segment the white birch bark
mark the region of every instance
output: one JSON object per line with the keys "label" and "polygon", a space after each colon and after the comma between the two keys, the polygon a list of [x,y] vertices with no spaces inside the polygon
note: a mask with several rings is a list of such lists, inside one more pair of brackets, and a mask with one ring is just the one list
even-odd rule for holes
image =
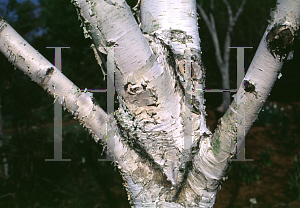
{"label": "white birch bark", "polygon": [[[201,60],[200,39],[198,34],[196,0],[175,0],[171,2],[164,0],[142,0],[140,6],[142,32],[132,14],[130,9],[124,0],[73,0],[83,27],[85,37],[93,39],[97,49],[104,54],[109,51],[102,47],[115,46],[115,60],[116,88],[120,105],[119,109],[115,111],[115,115],[108,115],[93,101],[91,93],[78,93],[77,87],[12,29],[4,20],[0,19],[0,50],[13,64],[41,86],[79,120],[92,133],[96,140],[106,143],[106,136],[114,132],[114,139],[107,138],[108,153],[112,155],[123,177],[130,202],[133,207],[212,207],[218,190],[224,177],[229,164],[229,159],[234,155],[236,140],[239,147],[243,142],[262,105],[267,98],[283,62],[277,55],[280,51],[274,49],[275,59],[268,49],[273,40],[280,40],[285,37],[287,43],[291,43],[299,24],[300,0],[292,1],[280,1],[273,18],[265,33],[255,56],[245,77],[246,85],[241,85],[234,101],[222,119],[214,134],[207,129],[205,119],[205,110],[203,93],[205,73]],[[245,131],[236,131],[236,121],[239,128],[245,126]],[[277,24],[278,30],[270,30]],[[108,130],[106,131],[106,118],[108,122]]]}
{"label": "white birch bark", "polygon": [[[266,100],[278,75],[283,63],[279,56],[273,56],[268,49],[267,44],[269,40],[267,35],[275,25],[281,25],[281,28],[287,28],[289,32],[286,32],[293,37],[294,32],[299,29],[300,5],[300,0],[295,1],[278,1],[276,10],[272,15],[272,20],[267,28],[246,75],[244,79],[247,87],[245,87],[243,82],[235,96],[236,100],[231,103],[230,107],[221,119],[219,124],[212,137],[205,139],[200,142],[200,150],[194,159],[195,161],[192,170],[189,174],[186,185],[187,192],[182,197],[185,201],[190,201],[194,198],[193,194],[202,196],[203,192],[207,194],[205,207],[211,207],[215,200],[217,189],[220,188],[222,177],[223,179],[228,166],[228,159],[234,155],[236,141],[238,150],[244,142],[245,137],[253,123],[257,118],[259,111]],[[236,133],[236,122],[238,131]],[[288,38],[288,41],[293,41]]]}

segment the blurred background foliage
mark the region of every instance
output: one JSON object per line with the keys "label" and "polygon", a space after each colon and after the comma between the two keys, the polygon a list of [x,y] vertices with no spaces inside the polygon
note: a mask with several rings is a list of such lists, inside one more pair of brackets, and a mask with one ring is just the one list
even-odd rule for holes
{"label": "blurred background foliage", "polygon": [[[122,186],[122,179],[115,167],[108,162],[98,162],[97,159],[106,158],[101,145],[95,143],[91,136],[65,111],[62,116],[63,126],[63,158],[73,160],[69,162],[45,162],[45,159],[53,158],[53,99],[47,95],[42,89],[19,71],[14,69],[4,56],[0,54],[0,85],[1,109],[3,125],[3,136],[0,141],[0,207],[119,207],[129,207],[126,193]],[[4,17],[14,29],[45,57],[54,64],[54,49],[49,49],[45,47],[62,46],[71,48],[62,50],[62,72],[80,88],[97,89],[105,89],[107,85],[100,68],[97,64],[90,46],[93,41],[84,38],[76,12],[69,0],[0,0],[0,15]],[[252,46],[253,49],[245,49],[245,68],[248,68],[267,25],[266,19],[269,19],[270,8],[275,6],[276,0],[266,0],[262,1],[248,0],[232,34],[232,46]],[[211,38],[203,21],[199,19],[200,34],[203,60],[207,69],[206,76],[206,88],[221,88],[221,77],[214,58],[214,51]],[[279,100],[284,102],[299,101],[294,95],[299,93],[296,83],[294,66],[299,66],[299,60],[294,60],[286,63],[283,72],[283,77],[276,84],[269,100]],[[217,0],[214,11],[220,43],[222,46],[227,24],[227,13],[221,0]],[[236,88],[236,51],[232,48],[230,66],[231,88]],[[220,93],[206,93],[207,106],[216,107],[223,101]],[[254,175],[246,171],[243,176],[239,172],[239,177],[247,183],[259,178],[259,172],[257,168],[251,166],[251,170],[256,170]],[[106,109],[106,93],[93,93],[101,108]],[[230,0],[234,14],[240,3],[238,0]],[[267,123],[274,119],[268,115],[262,118],[261,122]],[[284,85],[294,86],[295,91],[284,91]],[[209,11],[209,1],[203,1],[204,10]],[[132,7],[138,2],[127,0],[128,4]],[[4,171],[8,166],[8,176]],[[295,56],[300,52],[296,49]],[[251,178],[246,175],[250,174]]]}

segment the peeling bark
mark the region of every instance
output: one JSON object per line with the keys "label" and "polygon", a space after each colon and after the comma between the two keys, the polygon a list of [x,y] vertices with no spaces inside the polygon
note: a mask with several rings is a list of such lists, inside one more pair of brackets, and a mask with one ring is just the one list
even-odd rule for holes
{"label": "peeling bark", "polygon": [[196,0],[180,0],[172,2],[157,0],[141,0],[141,31],[128,6],[124,0],[72,0],[82,24],[85,37],[93,39],[95,46],[100,53],[109,53],[108,47],[115,47],[116,88],[120,105],[114,114],[107,114],[96,104],[91,93],[79,92],[77,87],[12,29],[4,20],[0,19],[0,50],[13,64],[51,95],[81,122],[87,128],[97,141],[100,140],[105,146],[107,138],[107,149],[120,171],[132,207],[213,207],[217,192],[226,178],[226,171],[235,152],[236,143],[238,148],[243,144],[246,135],[267,98],[282,66],[282,57],[291,51],[294,36],[299,26],[300,1],[280,1],[245,77],[235,97],[213,134],[206,128],[204,98],[205,70],[201,60],[200,39],[198,34]]}

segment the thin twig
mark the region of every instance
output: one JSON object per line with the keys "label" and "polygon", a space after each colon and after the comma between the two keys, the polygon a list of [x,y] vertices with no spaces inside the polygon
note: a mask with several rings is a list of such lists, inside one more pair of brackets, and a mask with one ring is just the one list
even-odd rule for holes
{"label": "thin twig", "polygon": [[235,23],[243,10],[245,4],[247,0],[243,0],[243,1],[235,16],[233,20],[234,24]]}
{"label": "thin twig", "polygon": [[201,17],[202,17],[212,37],[213,43],[214,43],[215,51],[216,56],[218,65],[220,67],[223,63],[222,57],[221,55],[219,43],[218,36],[216,30],[216,28],[214,18],[212,13],[210,13],[210,21],[209,19],[202,7],[202,2],[201,4],[197,4],[197,8],[199,9]]}
{"label": "thin twig", "polygon": [[211,3],[210,8],[212,12],[214,9],[214,2],[215,1],[211,0]]}
{"label": "thin twig", "polygon": [[229,63],[230,50],[229,47],[231,43],[231,37],[230,37],[234,26],[238,18],[243,10],[243,8],[246,2],[246,0],[243,1],[238,10],[234,18],[233,17],[232,10],[230,5],[227,0],[223,0],[223,1],[227,7],[227,9],[229,21],[227,30],[224,43],[224,49],[223,60],[226,65],[230,64]]}
{"label": "thin twig", "polygon": [[137,4],[131,9],[135,11],[137,10],[137,7],[139,7],[141,3],[141,0],[138,0]]}
{"label": "thin twig", "polygon": [[223,0],[223,1],[227,7],[227,10],[229,18],[229,25],[231,25],[233,21],[233,16],[232,12],[231,7],[227,0]]}
{"label": "thin twig", "polygon": [[15,197],[15,193],[8,193],[6,194],[5,194],[1,196],[0,197],[1,198],[3,198],[9,196]]}

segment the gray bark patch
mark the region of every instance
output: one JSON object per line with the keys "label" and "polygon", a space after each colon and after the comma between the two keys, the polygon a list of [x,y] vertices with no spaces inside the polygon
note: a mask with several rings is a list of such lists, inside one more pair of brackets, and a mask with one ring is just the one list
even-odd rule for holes
{"label": "gray bark patch", "polygon": [[245,80],[245,88],[244,88],[246,92],[253,93],[255,90],[255,86],[247,80]]}
{"label": "gray bark patch", "polygon": [[54,73],[54,69],[55,68],[51,67],[47,69],[46,74],[46,75],[50,75],[50,76]]}
{"label": "gray bark patch", "polygon": [[267,35],[266,39],[269,52],[270,52],[275,59],[278,55],[280,59],[280,61],[285,60],[287,59],[288,55],[292,50],[292,48],[294,40],[294,31],[292,27],[286,25],[282,25],[276,24],[272,28]]}

